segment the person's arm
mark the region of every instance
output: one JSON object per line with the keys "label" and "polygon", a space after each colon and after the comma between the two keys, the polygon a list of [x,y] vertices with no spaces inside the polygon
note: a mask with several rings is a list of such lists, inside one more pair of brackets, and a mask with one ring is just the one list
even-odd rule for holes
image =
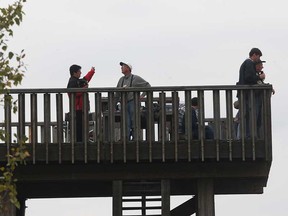
{"label": "person's arm", "polygon": [[198,126],[198,120],[197,116],[196,111],[193,107],[191,110],[192,110],[192,129],[193,131],[197,130]]}
{"label": "person's arm", "polygon": [[133,86],[134,87],[150,87],[152,86],[148,83],[150,82],[148,82],[141,77],[136,75],[134,75]]}
{"label": "person's arm", "polygon": [[[79,88],[78,80],[76,78],[72,77],[69,79],[69,81],[67,87],[68,88]],[[83,93],[78,92],[77,94],[76,92],[76,97],[82,96],[80,95]],[[68,93],[69,98],[71,94],[72,93]]]}
{"label": "person's arm", "polygon": [[[142,77],[135,75],[134,74],[133,87],[147,87],[147,88],[151,87],[150,83],[145,80]],[[142,99],[146,96],[146,92],[144,92],[140,95],[140,99]]]}
{"label": "person's arm", "polygon": [[244,74],[244,80],[245,84],[257,84],[257,81],[260,80],[260,79],[256,72],[254,62],[250,60],[247,60],[245,65]]}
{"label": "person's arm", "polygon": [[88,83],[90,81],[95,73],[95,69],[93,66],[91,69],[84,77],[87,81]]}
{"label": "person's arm", "polygon": [[[116,109],[117,104],[120,100],[120,92],[115,92],[114,97],[114,106]],[[121,77],[118,82],[116,87],[118,88],[123,87],[121,86],[124,78],[125,77]]]}

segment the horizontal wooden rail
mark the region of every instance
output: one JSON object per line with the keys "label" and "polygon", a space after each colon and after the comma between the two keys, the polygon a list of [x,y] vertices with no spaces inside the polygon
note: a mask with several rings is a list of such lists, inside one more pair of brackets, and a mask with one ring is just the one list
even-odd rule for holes
{"label": "horizontal wooden rail", "polygon": [[[78,161],[86,163],[118,162],[131,163],[162,161],[163,162],[171,162],[201,160],[199,161],[216,160],[241,161],[272,160],[271,121],[271,112],[270,97],[272,89],[272,85],[236,86],[182,86],[120,89],[122,88],[58,89],[10,89],[4,94],[11,95],[18,104],[18,112],[14,114],[11,108],[11,104],[5,104],[1,114],[5,120],[0,123],[0,127],[6,132],[6,140],[0,142],[0,161],[6,161],[6,156],[13,146],[17,146],[20,140],[27,136],[27,147],[31,154],[31,160],[33,164],[42,163],[74,163]],[[82,92],[84,108],[90,108],[90,112],[83,112],[83,142],[77,143],[75,125],[75,101],[74,97],[76,92]],[[134,138],[131,142],[126,138],[127,130],[127,116],[125,100],[127,92],[134,91]],[[198,97],[199,110],[198,115],[197,131],[193,128],[191,97]],[[115,92],[121,93],[120,110],[115,110]],[[239,110],[233,109],[233,103],[236,99],[237,93],[240,106]],[[206,127],[212,128],[214,138],[207,138]],[[240,116],[237,129],[235,125],[235,116],[238,111]],[[143,101],[139,99],[140,92],[145,92],[147,96]],[[181,131],[180,124],[185,124],[185,132]],[[71,100],[68,99],[68,93],[71,94]],[[257,110],[260,104],[261,113]],[[186,117],[182,118],[184,112]]]}

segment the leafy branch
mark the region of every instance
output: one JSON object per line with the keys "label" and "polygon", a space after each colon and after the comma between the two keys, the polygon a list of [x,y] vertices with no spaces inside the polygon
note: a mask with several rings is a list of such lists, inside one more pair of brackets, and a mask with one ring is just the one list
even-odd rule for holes
{"label": "leafy branch", "polygon": [[[21,53],[16,53],[10,50],[8,46],[9,39],[14,36],[12,27],[15,25],[19,26],[22,21],[24,13],[23,10],[23,5],[27,0],[15,0],[14,3],[4,8],[0,8],[0,103],[7,103],[11,106],[13,113],[17,113],[17,104],[9,94],[9,90],[11,87],[20,85],[26,69],[23,60],[25,57],[24,49],[19,52]],[[16,167],[20,164],[25,163],[25,159],[30,156],[25,145],[27,138],[18,141],[18,144],[14,143],[7,156],[7,164],[0,168],[0,215],[5,211],[4,207],[7,206],[5,202],[9,202],[13,204],[18,208],[20,208],[20,204],[17,198],[16,184],[17,180],[14,175]],[[7,145],[11,145],[9,142],[11,134],[6,133],[5,129],[0,128],[0,140],[4,141]],[[13,135],[17,138],[17,134]]]}

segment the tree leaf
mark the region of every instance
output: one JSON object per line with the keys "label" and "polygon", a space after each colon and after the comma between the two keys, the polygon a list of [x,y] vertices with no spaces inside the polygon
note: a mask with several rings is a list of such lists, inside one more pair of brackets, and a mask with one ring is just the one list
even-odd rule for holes
{"label": "tree leaf", "polygon": [[9,52],[8,56],[10,60],[11,59],[12,59],[14,55],[14,53],[13,52]]}

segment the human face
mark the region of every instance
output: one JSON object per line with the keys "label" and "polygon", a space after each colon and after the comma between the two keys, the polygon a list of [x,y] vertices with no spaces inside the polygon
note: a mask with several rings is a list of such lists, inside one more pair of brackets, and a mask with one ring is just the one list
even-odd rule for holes
{"label": "human face", "polygon": [[261,72],[263,68],[264,68],[262,63],[260,63],[255,66],[257,72]]}
{"label": "human face", "polygon": [[131,73],[131,71],[129,67],[130,66],[128,66],[124,64],[121,66],[121,70],[124,75],[127,75]]}
{"label": "human face", "polygon": [[261,56],[259,55],[257,55],[254,53],[251,58],[254,62],[259,61]]}
{"label": "human face", "polygon": [[74,77],[79,78],[80,78],[81,74],[81,69],[79,70],[73,74]]}

